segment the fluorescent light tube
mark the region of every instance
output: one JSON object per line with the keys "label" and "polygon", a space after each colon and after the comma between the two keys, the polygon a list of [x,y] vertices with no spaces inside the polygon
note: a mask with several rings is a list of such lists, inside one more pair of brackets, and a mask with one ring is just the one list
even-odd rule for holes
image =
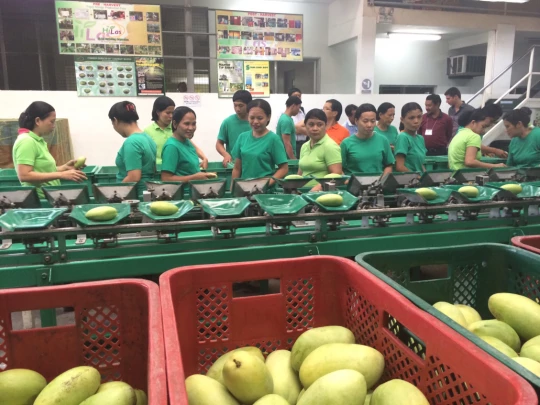
{"label": "fluorescent light tube", "polygon": [[400,40],[423,41],[437,41],[442,39],[441,35],[435,34],[427,34],[407,33],[388,33],[388,38],[393,39]]}

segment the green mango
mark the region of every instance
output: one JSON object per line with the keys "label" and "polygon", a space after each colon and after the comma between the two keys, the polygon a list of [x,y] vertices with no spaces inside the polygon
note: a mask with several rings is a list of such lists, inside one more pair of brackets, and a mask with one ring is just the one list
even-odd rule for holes
{"label": "green mango", "polygon": [[0,404],[33,405],[35,400],[39,394],[47,385],[45,378],[40,374],[34,371],[26,369],[11,369],[6,371],[0,372]]}
{"label": "green mango", "polygon": [[282,397],[282,396],[274,394],[270,394],[263,397],[254,403],[254,405],[292,405],[287,401]]}
{"label": "green mango", "polygon": [[473,308],[467,305],[458,304],[454,304],[454,306],[460,310],[465,319],[466,324],[469,325],[475,322],[481,321],[482,319],[479,313]]}
{"label": "green mango", "polygon": [[419,188],[414,191],[421,196],[426,200],[428,201],[433,200],[437,198],[437,194],[434,190],[427,188]]}
{"label": "green mango", "polygon": [[395,379],[380,385],[373,393],[371,400],[370,405],[430,405],[427,399],[419,389],[409,382],[397,379]]}
{"label": "green mango", "polygon": [[272,377],[274,385],[274,389],[273,393],[281,396],[291,405],[295,405],[299,394],[302,388],[297,374],[291,366],[291,352],[287,350],[278,350],[271,353],[266,360],[266,365]]}
{"label": "green mango", "polygon": [[511,359],[527,369],[538,377],[540,377],[540,363],[531,359],[523,357],[514,357],[516,358]]}
{"label": "green mango", "polygon": [[509,191],[515,195],[516,195],[520,194],[523,190],[522,186],[518,184],[514,184],[510,183],[509,184],[505,184],[501,186],[501,190],[502,189]]}
{"label": "green mango", "polygon": [[496,320],[487,320],[485,321],[480,321],[469,325],[468,328],[471,332],[478,336],[490,336],[498,339],[512,348],[515,352],[519,352],[521,345],[520,339],[518,335],[510,326],[503,322]]}
{"label": "green mango", "polygon": [[135,392],[132,387],[124,383],[117,384],[111,383],[109,384],[113,384],[101,391],[100,390],[94,395],[79,404],[82,405],[136,405],[137,398]]}
{"label": "green mango", "polygon": [[433,303],[433,307],[441,312],[465,328],[467,328],[467,323],[460,309],[450,303],[441,301],[434,304]]}
{"label": "green mango", "polygon": [[298,175],[292,174],[294,175],[289,175],[284,178],[284,180],[300,180],[304,179],[304,177],[300,175]]}
{"label": "green mango", "polygon": [[504,322],[513,328],[522,340],[526,341],[540,335],[540,305],[531,299],[521,295],[508,293],[498,293],[491,296],[488,301],[488,307],[493,316],[500,321]]}
{"label": "green mango", "polygon": [[86,161],[86,157],[82,156],[77,159],[74,165],[75,170],[76,169],[79,169],[83,167],[85,165]]}
{"label": "green mango", "polygon": [[85,217],[90,220],[98,222],[101,221],[108,221],[114,219],[118,215],[118,211],[114,207],[108,206],[100,206],[102,207],[97,207],[90,210],[86,212]]}
{"label": "green mango", "polygon": [[88,398],[96,393],[100,385],[101,379],[100,373],[92,367],[84,366],[80,366],[69,370],[59,375],[44,388],[35,400],[34,405],[79,405]]}
{"label": "green mango", "polygon": [[235,353],[239,351],[244,351],[250,353],[264,362],[265,360],[264,356],[260,349],[256,347],[248,346],[233,350],[219,357],[209,369],[206,376],[211,378],[219,382],[224,385],[225,384],[223,378],[222,373],[223,367],[230,358]]}
{"label": "green mango", "polygon": [[301,405],[364,405],[365,398],[367,393],[366,381],[363,375],[355,370],[343,369],[325,375],[316,380],[305,392],[296,404]]}
{"label": "green mango", "polygon": [[479,193],[479,191],[476,187],[472,186],[464,186],[459,189],[458,192],[470,198],[474,198],[478,197]]}
{"label": "green mango", "polygon": [[172,215],[178,212],[179,208],[175,205],[169,202],[163,201],[155,201],[157,202],[152,202],[149,206],[151,212],[156,215],[163,216],[167,216]]}
{"label": "green mango", "polygon": [[342,205],[343,203],[343,198],[341,195],[335,194],[326,194],[318,197],[316,200],[318,203],[324,206],[331,207],[338,207]]}
{"label": "green mango", "polygon": [[189,405],[241,405],[231,394],[224,385],[209,377],[195,374],[189,377],[185,381],[186,391]]}
{"label": "green mango", "polygon": [[509,346],[500,340],[491,336],[479,336],[480,338],[493,347],[502,353],[511,358],[519,357],[518,356],[518,354]]}
{"label": "green mango", "polygon": [[324,178],[329,179],[334,179],[340,178],[344,177],[340,174],[334,173],[330,173],[326,175],[325,174]]}

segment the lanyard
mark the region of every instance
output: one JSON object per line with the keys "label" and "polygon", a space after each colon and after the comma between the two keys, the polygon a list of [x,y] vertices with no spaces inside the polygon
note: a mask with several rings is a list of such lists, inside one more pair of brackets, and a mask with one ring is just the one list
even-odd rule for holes
{"label": "lanyard", "polygon": [[426,124],[426,131],[431,130],[433,132],[435,128],[440,117],[440,115],[438,118],[434,118],[434,122],[435,121],[432,128],[428,128],[428,123],[430,118],[429,114],[427,117]]}

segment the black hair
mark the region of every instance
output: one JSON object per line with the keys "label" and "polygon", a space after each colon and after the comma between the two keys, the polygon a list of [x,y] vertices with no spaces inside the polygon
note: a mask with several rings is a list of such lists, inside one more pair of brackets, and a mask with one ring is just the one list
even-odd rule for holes
{"label": "black hair", "polygon": [[294,96],[290,96],[287,100],[286,103],[286,107],[288,108],[294,105],[300,105],[302,104],[302,100],[298,97]]}
{"label": "black hair", "polygon": [[500,105],[501,104],[489,103],[485,105],[483,109],[487,117],[494,119],[498,119],[503,115],[503,111]]}
{"label": "black hair", "polygon": [[42,120],[46,119],[51,113],[55,111],[54,107],[49,104],[45,102],[38,101],[30,104],[26,110],[20,115],[19,120],[19,127],[27,129],[31,131],[35,128],[36,123],[35,122],[38,117]]}
{"label": "black hair", "polygon": [[[257,108],[257,107],[263,110],[264,112],[270,119],[271,116],[271,107],[269,103],[266,100],[262,99],[255,99],[248,104],[247,109],[248,113],[253,108]],[[271,120],[269,119],[267,123],[267,125],[269,125]]]}
{"label": "black hair", "polygon": [[355,115],[355,119],[358,120],[364,112],[372,112],[376,114],[377,114],[377,111],[374,105],[367,103],[360,105],[357,109]]}
{"label": "black hair", "polygon": [[482,121],[488,118],[484,109],[474,109],[476,110],[472,110],[464,112],[459,116],[458,121],[459,126],[464,127],[468,125],[473,121],[477,122]]}
{"label": "black hair", "polygon": [[388,102],[384,102],[378,107],[377,112],[377,120],[379,120],[381,114],[385,114],[389,109],[394,108],[395,110],[395,106],[392,104]]}
{"label": "black hair", "polygon": [[295,87],[294,87],[290,89],[288,93],[288,97],[291,97],[292,95],[293,94],[298,92],[298,93],[302,94],[302,91],[299,89]]}
{"label": "black hair", "polygon": [[336,121],[339,121],[341,117],[343,110],[342,104],[337,100],[333,99],[329,99],[331,100],[327,100],[326,103],[330,103],[331,105],[331,110],[338,113],[336,117]]}
{"label": "black hair", "polygon": [[461,93],[459,89],[455,87],[452,87],[448,89],[444,94],[446,96],[454,97],[457,96],[461,99]]}
{"label": "black hair", "polygon": [[415,102],[409,102],[402,107],[401,113],[401,117],[404,118],[405,118],[410,111],[413,111],[418,110],[423,111],[421,106],[417,103]]}
{"label": "black hair", "polygon": [[504,116],[504,120],[509,122],[515,126],[520,122],[526,127],[529,125],[531,118],[527,110],[531,110],[526,107],[517,109],[507,112]]}
{"label": "black hair", "polygon": [[153,105],[152,114],[152,121],[157,122],[159,119],[159,113],[163,112],[164,111],[169,107],[175,107],[175,102],[170,98],[166,96],[159,96],[155,101]]}
{"label": "black hair", "polygon": [[123,101],[117,103],[112,106],[109,112],[108,116],[111,121],[115,119],[121,122],[130,124],[139,121],[139,116],[136,109],[136,106],[132,103],[128,101]]}
{"label": "black hair", "polygon": [[345,109],[345,113],[347,117],[351,115],[353,111],[356,111],[358,107],[357,106],[353,104],[348,104]]}
{"label": "black hair", "polygon": [[247,105],[248,104],[253,100],[252,96],[250,92],[245,90],[239,90],[234,93],[233,98],[233,102],[240,101]]}
{"label": "black hair", "polygon": [[441,97],[439,95],[435,94],[431,94],[426,97],[426,101],[431,101],[436,105],[440,106],[442,103]]}
{"label": "black hair", "polygon": [[532,110],[528,107],[521,107],[520,110],[522,111],[530,117],[532,116]]}
{"label": "black hair", "polygon": [[326,125],[327,121],[327,117],[323,110],[315,108],[311,110],[306,114],[304,122],[306,125],[308,121],[310,119],[317,119],[324,122]]}
{"label": "black hair", "polygon": [[188,114],[189,113],[193,113],[196,118],[196,114],[195,111],[188,107],[184,106],[180,106],[175,109],[173,113],[172,122],[172,130],[176,132],[177,126],[175,128],[174,123],[176,122],[177,124],[181,122],[184,116]]}

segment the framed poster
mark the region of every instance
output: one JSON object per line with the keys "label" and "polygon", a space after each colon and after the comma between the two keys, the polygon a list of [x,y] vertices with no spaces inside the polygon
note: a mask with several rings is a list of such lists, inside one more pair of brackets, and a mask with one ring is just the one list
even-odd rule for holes
{"label": "framed poster", "polygon": [[217,10],[216,15],[217,39],[217,51],[218,59],[290,61],[303,61],[303,16],[299,15]]}
{"label": "framed poster", "polygon": [[221,98],[232,98],[235,92],[239,90],[243,90],[245,85],[244,82],[244,61],[226,61],[218,60],[218,96]]}
{"label": "framed poster", "polygon": [[244,61],[244,83],[245,89],[251,93],[254,98],[266,98],[270,96],[270,67],[268,61]]}
{"label": "framed poster", "polygon": [[165,94],[165,71],[163,58],[140,57],[136,59],[137,83],[138,95],[148,95],[157,96]]}
{"label": "framed poster", "polygon": [[114,3],[66,1],[55,1],[59,47],[60,54],[127,56],[162,56],[162,38],[160,5],[134,5]]}
{"label": "framed poster", "polygon": [[133,58],[111,58],[110,57],[77,57],[75,60],[75,67],[77,87],[77,95],[83,97],[93,96],[110,97],[131,97],[137,95],[137,86],[135,64]]}

